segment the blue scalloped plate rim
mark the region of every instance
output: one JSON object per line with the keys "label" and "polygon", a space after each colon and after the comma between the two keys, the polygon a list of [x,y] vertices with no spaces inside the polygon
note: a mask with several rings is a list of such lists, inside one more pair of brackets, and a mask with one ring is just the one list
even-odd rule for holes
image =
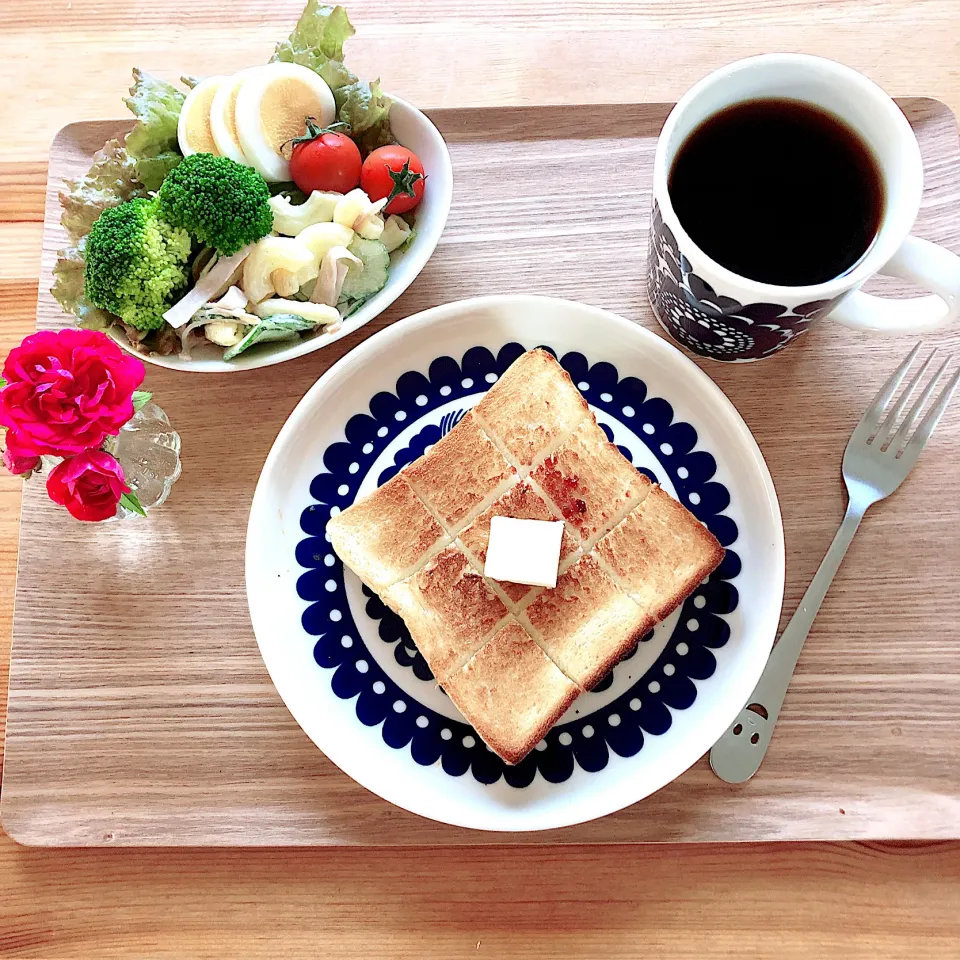
{"label": "blue scalloped plate rim", "polygon": [[[566,781],[577,767],[594,774],[606,767],[611,751],[626,758],[643,749],[644,735],[665,735],[672,723],[671,710],[687,710],[696,700],[695,680],[707,681],[717,665],[712,651],[725,645],[730,633],[724,615],[735,611],[740,597],[732,581],[740,571],[736,522],[723,512],[731,502],[727,488],[713,480],[717,464],[710,452],[697,448],[697,432],[691,424],[675,419],[672,406],[663,398],[650,395],[639,377],[620,378],[614,364],[603,361],[591,365],[582,353],[569,351],[558,358],[596,412],[614,418],[629,435],[630,444],[618,447],[631,462],[637,445],[643,445],[656,459],[658,469],[642,468],[653,481],[668,479],[687,507],[716,535],[728,552],[718,571],[686,601],[658,658],[615,698],[595,708],[593,702],[612,685],[613,673],[578,701],[579,716],[556,725],[520,765],[509,766],[487,748],[468,724],[437,713],[395,682],[379,664],[384,650],[371,649],[358,631],[357,618],[367,616],[378,622],[378,639],[392,648],[393,658],[426,684],[434,679],[401,620],[365,588],[366,604],[355,613],[346,600],[343,565],[324,539],[331,508],[339,512],[353,503],[364,476],[398,434],[420,427],[375,479],[379,487],[452,428],[471,404],[525,351],[523,345],[511,341],[495,353],[485,347],[471,347],[460,359],[442,355],[431,360],[426,375],[410,370],[399,377],[394,391],[378,391],[369,401],[368,412],[355,414],[345,425],[345,441],[332,444],[323,452],[323,469],[309,485],[314,501],[300,517],[304,537],[296,546],[297,562],[307,571],[298,579],[297,592],[307,605],[301,618],[305,632],[316,639],[313,658],[323,670],[317,682],[328,683],[336,696],[354,702],[358,722],[378,728],[387,747],[407,750],[419,765],[437,764],[452,778],[468,773],[484,784],[502,778],[513,787],[526,788],[538,773],[551,784]],[[614,671],[631,669],[627,661]]]}
{"label": "blue scalloped plate rim", "polygon": [[[661,753],[663,742],[681,738],[704,690],[709,693],[719,657],[723,672],[731,626],[744,619],[741,550],[753,551],[743,540],[728,484],[718,476],[717,452],[702,442],[694,417],[677,415],[671,400],[686,392],[672,380],[659,392],[634,373],[635,359],[614,365],[601,339],[596,350],[564,350],[566,337],[503,337],[498,346],[489,331],[458,352],[417,342],[416,363],[366,389],[352,376],[351,415],[323,426],[337,440],[312,449],[314,468],[293,497],[302,503],[294,530],[292,511],[282,510],[286,556],[280,563],[284,595],[293,583],[301,640],[288,639],[296,653],[299,695],[278,674],[291,673],[266,635],[272,632],[251,589],[251,611],[263,656],[289,708],[322,750],[361,782],[393,802],[437,819],[494,829],[531,829],[587,819],[596,813],[551,810],[548,819],[524,816],[523,804],[556,808],[544,791],[562,796],[602,790],[614,769],[622,782],[624,763],[641,769],[646,753]],[[523,350],[538,344],[553,350],[585,395],[603,427],[631,460],[641,454],[639,467],[665,485],[717,535],[728,551],[724,563],[685,603],[669,624],[667,635],[640,643],[638,652],[615,668],[613,679],[578,700],[578,714],[566,716],[521,764],[510,768],[490,752],[452,707],[420,694],[433,679],[400,620],[345,570],[323,537],[326,520],[371,487],[383,482],[447,431]],[[776,615],[782,598],[782,532],[772,482],[753,443],[770,517],[769,585],[776,591]],[[489,304],[561,304],[628,324],[615,316],[563,301],[522,298],[483,298],[439,308],[398,324],[409,333],[430,328],[430,320]],[[418,769],[435,790],[497,798],[492,816],[453,811],[417,796]],[[346,730],[346,718],[365,734],[362,747],[410,780],[398,792],[369,768],[359,770],[355,755],[337,750],[337,740],[357,741],[357,730]],[[667,342],[630,324],[635,334],[673,355],[722,397],[711,382]],[[313,723],[305,696],[336,714],[339,737]],[[255,539],[272,539],[255,520],[263,477],[255,498],[248,543],[248,582],[250,586]],[[379,335],[356,350],[383,357],[394,330]],[[359,359],[350,353],[324,376],[301,403],[303,407],[339,368]],[[760,639],[753,666],[758,677],[774,632],[769,626],[769,641]],[[713,724],[713,738],[700,736],[704,752],[726,726]],[[750,690],[738,702],[728,701],[730,722]],[[772,603],[763,601],[765,620],[774,623]],[[634,800],[651,791],[639,786]]]}

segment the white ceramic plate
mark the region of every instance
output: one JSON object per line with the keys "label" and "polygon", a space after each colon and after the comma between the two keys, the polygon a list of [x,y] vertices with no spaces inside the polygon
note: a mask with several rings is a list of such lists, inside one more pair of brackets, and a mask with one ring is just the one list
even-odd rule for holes
{"label": "white ceramic plate", "polygon": [[[453,181],[451,161],[445,142],[432,122],[417,108],[395,96],[390,115],[392,128],[397,141],[412,150],[420,157],[429,178],[422,201],[415,210],[416,235],[406,251],[392,255],[388,280],[384,288],[344,321],[336,332],[289,342],[277,342],[256,346],[229,362],[222,360],[223,349],[205,343],[195,349],[190,360],[183,359],[176,354],[165,356],[135,353],[142,359],[158,366],[197,373],[219,373],[253,369],[272,365],[316,351],[348,335],[380,314],[406,290],[426,264],[437,244],[446,222],[451,204]],[[111,329],[109,333],[123,349],[130,350],[130,346],[122,332]]]}
{"label": "white ceramic plate", "polygon": [[[269,673],[296,720],[324,753],[357,781],[400,807],[437,820],[487,830],[515,831],[553,828],[599,817],[642,799],[671,781],[703,755],[733,720],[756,684],[772,646],[783,596],[784,546],[778,501],[763,456],[734,407],[708,377],[665,340],[615,315],[577,303],[512,295],[455,302],[406,319],[370,339],[339,361],[311,388],[285,424],[266,460],[251,509],[246,554],[247,590],[255,633]],[[522,764],[507,768],[473,733],[437,686],[402,625],[335,557],[323,535],[327,518],[395,473],[448,430],[522,350],[541,345],[552,347],[620,448],[697,514],[728,548],[724,563],[677,612],[657,627],[597,690],[583,695]]]}

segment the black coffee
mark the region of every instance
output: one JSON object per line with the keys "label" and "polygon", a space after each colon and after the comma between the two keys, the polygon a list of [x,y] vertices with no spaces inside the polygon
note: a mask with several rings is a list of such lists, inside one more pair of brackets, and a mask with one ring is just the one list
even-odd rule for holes
{"label": "black coffee", "polygon": [[838,277],[857,263],[870,246],[878,230],[884,207],[883,181],[876,158],[858,134],[832,114],[801,101],[773,98],[752,100],[726,108],[697,127],[680,146],[669,175],[668,189],[675,212],[691,238],[707,255],[739,275],[762,282],[792,286],[815,284]]}

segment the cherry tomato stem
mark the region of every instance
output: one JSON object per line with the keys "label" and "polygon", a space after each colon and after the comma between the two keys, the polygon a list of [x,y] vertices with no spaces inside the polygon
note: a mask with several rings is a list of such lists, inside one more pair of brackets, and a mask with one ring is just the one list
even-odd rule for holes
{"label": "cherry tomato stem", "polygon": [[360,181],[361,187],[373,201],[387,199],[384,210],[385,214],[401,214],[412,210],[422,199],[426,179],[421,161],[412,151],[399,145],[390,145],[373,150],[363,163]]}

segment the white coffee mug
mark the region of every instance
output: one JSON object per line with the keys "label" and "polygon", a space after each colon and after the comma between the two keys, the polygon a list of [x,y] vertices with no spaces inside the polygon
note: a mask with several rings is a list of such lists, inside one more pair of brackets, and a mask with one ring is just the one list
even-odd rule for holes
{"label": "white coffee mug", "polygon": [[[922,160],[914,133],[901,110],[879,86],[852,69],[824,58],[795,54],[771,54],[742,60],[716,70],[689,90],[671,111],[659,138],[654,162],[653,207],[647,282],[651,304],[661,324],[674,338],[698,354],[720,360],[745,362],[763,358],[783,348],[818,319],[827,316],[855,329],[885,333],[918,333],[946,325],[960,312],[960,259],[945,248],[910,235],[920,204],[923,188]],[[811,103],[834,114],[860,134],[878,160],[885,191],[885,203],[875,241],[854,267],[832,280],[807,286],[783,286],[759,282],[736,274],[706,255],[690,238],[672,207],[667,181],[675,155],[688,136],[707,119],[732,104],[761,98],[788,98]],[[910,299],[885,298],[864,294],[859,288],[868,278],[878,273],[910,280],[933,294]],[[770,242],[776,244],[776,225],[770,231]]]}

